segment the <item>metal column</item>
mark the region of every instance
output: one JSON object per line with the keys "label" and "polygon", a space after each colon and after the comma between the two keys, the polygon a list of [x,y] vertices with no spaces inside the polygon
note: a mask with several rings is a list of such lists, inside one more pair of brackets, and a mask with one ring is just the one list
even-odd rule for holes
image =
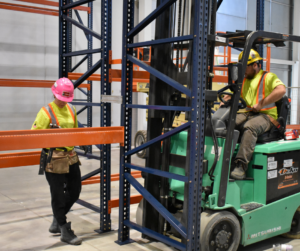
{"label": "metal column", "polygon": [[[256,30],[264,30],[264,10],[265,0],[257,0],[256,20]],[[263,45],[259,45],[258,51],[261,57],[264,57],[263,51]],[[260,61],[260,63],[263,70],[263,60]]]}
{"label": "metal column", "polygon": [[[92,30],[93,30],[93,2],[89,2],[88,5],[91,9],[91,11],[92,12],[88,13],[88,28]],[[89,106],[87,109],[87,127],[92,127],[92,106]],[[87,81],[90,86],[90,90],[87,91],[87,101],[88,103],[92,103],[93,88],[92,81]],[[93,55],[91,54],[89,54],[87,60],[87,67],[88,71],[92,66],[93,62]],[[93,48],[93,37],[90,35],[88,35],[88,50],[92,50]],[[92,146],[88,146],[88,152],[91,153],[92,153]]]}
{"label": "metal column", "polygon": [[[118,243],[122,245],[130,241],[129,228],[137,230],[150,237],[156,239],[180,250],[200,250],[200,233],[202,170],[204,143],[205,105],[205,88],[207,77],[207,62],[208,46],[207,41],[209,21],[209,0],[196,0],[192,1],[193,19],[191,35],[161,39],[157,40],[140,43],[133,43],[133,37],[162,13],[175,3],[177,0],[164,0],[152,13],[136,26],[133,26],[134,14],[134,0],[124,0],[123,10],[122,73],[122,90],[123,102],[121,112],[121,126],[125,126],[125,146],[120,148],[120,187],[119,222]],[[188,142],[187,161],[187,171],[185,176],[178,175],[152,168],[142,168],[143,171],[157,176],[185,181],[188,191],[188,195],[185,201],[187,205],[184,210],[184,214],[189,216],[185,227],[150,193],[133,178],[130,173],[132,169],[140,170],[141,168],[131,164],[130,156],[154,144],[156,144],[184,130],[189,130]],[[190,113],[188,122],[174,129],[159,136],[136,148],[131,150],[131,109],[141,108],[141,106],[132,104],[132,63],[137,65],[163,81],[170,86],[185,94],[189,100],[189,106],[182,107],[176,106],[162,106],[160,105],[142,106],[151,109],[185,111]],[[133,48],[143,46],[148,46],[166,43],[182,42],[180,41],[192,41],[193,45],[191,53],[192,61],[192,67],[190,88],[185,87],[176,81],[132,56]],[[131,185],[143,195],[144,199],[154,207],[170,224],[182,236],[183,242],[179,242],[167,237],[148,228],[136,224],[130,221],[130,187]]]}
{"label": "metal column", "polygon": [[[109,79],[109,52],[111,48],[111,0],[102,0],[101,5],[102,10],[101,31],[102,36],[93,30],[93,0],[80,0],[76,1],[70,0],[59,0],[59,77],[68,77],[68,73],[74,71],[87,60],[87,71],[74,82],[74,88],[77,88],[87,96],[87,102],[84,100],[76,100],[70,104],[85,106],[77,112],[77,115],[87,109],[87,124],[82,124],[78,121],[79,127],[92,126],[92,106],[101,106],[101,127],[111,126],[110,104],[92,103],[92,82],[87,80],[88,78],[102,67],[101,72],[102,76],[101,83],[101,94],[110,95],[111,89]],[[100,208],[82,200],[76,202],[96,212],[100,213],[100,230],[97,232],[106,232],[111,230],[111,224],[109,208],[110,194],[110,183],[111,179],[110,170],[110,144],[104,145],[95,145],[101,150],[101,167],[83,176],[81,179],[83,181],[97,174],[101,173],[101,184],[100,195],[101,201]],[[79,51],[72,51],[72,26],[81,29],[87,40],[87,49]],[[85,26],[78,11],[73,9],[75,7],[87,3],[91,10],[88,14],[88,25]],[[77,63],[74,67],[71,67],[71,61],[73,56],[84,55],[84,58]],[[91,90],[86,92],[77,87],[85,81],[89,82]],[[100,39],[102,48],[93,49],[93,38]],[[95,53],[102,53],[100,60],[93,65],[92,55]],[[88,154],[84,157],[100,160],[100,157],[92,154]],[[72,18],[72,11],[76,14],[77,20]],[[83,155],[83,152],[78,152],[78,155]],[[88,149],[91,151],[91,147]]]}
{"label": "metal column", "polygon": [[[102,37],[101,46],[102,50],[101,83],[101,95],[111,95],[111,86],[109,74],[109,71],[111,67],[109,63],[109,55],[111,48],[111,39],[112,9],[112,5],[111,0],[101,0],[101,31]],[[100,145],[101,161],[101,176],[100,205],[100,231],[103,232],[111,231],[111,221],[108,206],[111,196],[111,153],[111,145]],[[101,102],[101,127],[111,126],[111,104]]]}

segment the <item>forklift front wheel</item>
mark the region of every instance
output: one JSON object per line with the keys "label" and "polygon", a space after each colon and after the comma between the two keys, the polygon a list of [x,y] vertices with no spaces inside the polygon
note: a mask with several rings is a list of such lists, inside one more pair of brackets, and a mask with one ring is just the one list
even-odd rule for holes
{"label": "forklift front wheel", "polygon": [[[141,130],[137,132],[135,136],[134,145],[135,143],[135,148],[147,142],[147,132],[145,130]],[[146,157],[147,149],[147,148],[143,150],[142,150],[137,153],[137,156],[140,158],[144,158]]]}
{"label": "forklift front wheel", "polygon": [[214,212],[214,211],[207,210],[207,211],[201,213],[201,222],[200,241],[202,250],[213,251],[217,250],[222,251],[236,251],[239,246],[241,235],[241,231],[240,224],[236,216],[228,211],[218,211]]}

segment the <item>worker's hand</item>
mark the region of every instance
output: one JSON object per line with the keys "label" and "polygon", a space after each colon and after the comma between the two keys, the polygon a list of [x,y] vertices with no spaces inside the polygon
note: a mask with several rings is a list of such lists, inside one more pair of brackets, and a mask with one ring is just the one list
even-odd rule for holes
{"label": "worker's hand", "polygon": [[262,106],[260,102],[259,103],[254,105],[252,109],[254,112],[259,112],[262,108]]}

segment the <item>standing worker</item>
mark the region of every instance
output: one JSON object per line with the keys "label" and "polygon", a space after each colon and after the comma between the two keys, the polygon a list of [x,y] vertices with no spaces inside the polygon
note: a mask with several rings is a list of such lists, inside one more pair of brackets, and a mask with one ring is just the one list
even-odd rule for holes
{"label": "standing worker", "polygon": [[[273,121],[277,119],[278,115],[277,108],[275,103],[283,97],[286,92],[285,84],[273,73],[266,72],[261,69],[260,60],[263,60],[255,50],[251,49],[247,64],[244,81],[241,92],[241,97],[245,100],[247,107],[245,112],[237,114],[236,121],[236,127],[242,134],[240,146],[234,162],[235,166],[234,170],[231,173],[231,177],[235,179],[246,179],[246,171],[254,151],[258,136],[271,129],[273,125]],[[241,61],[243,55],[242,51],[239,56],[239,61]]]}
{"label": "standing worker", "polygon": [[[51,197],[51,202],[53,213],[53,222],[49,229],[49,233],[61,233],[61,241],[74,245],[80,245],[83,241],[77,237],[71,229],[71,222],[67,222],[66,214],[67,214],[73,205],[78,200],[81,190],[81,174],[79,166],[80,162],[73,145],[67,147],[46,149],[42,149],[40,170],[39,174],[43,174],[45,169],[45,175],[50,187]],[[56,128],[78,128],[77,116],[75,108],[67,103],[72,101],[74,96],[74,87],[72,82],[67,78],[61,78],[55,82],[51,89],[54,96],[55,100],[39,111],[31,129],[34,130]]]}

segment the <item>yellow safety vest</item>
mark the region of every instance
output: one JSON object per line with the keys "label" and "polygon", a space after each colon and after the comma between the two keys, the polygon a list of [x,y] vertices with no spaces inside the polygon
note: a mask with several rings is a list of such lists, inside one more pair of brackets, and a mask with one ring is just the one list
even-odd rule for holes
{"label": "yellow safety vest", "polygon": [[[78,123],[77,119],[76,110],[73,106],[68,104],[64,107],[63,108],[59,108],[54,102],[50,102],[46,107],[41,108],[31,128],[32,130],[43,129],[48,129],[50,128],[50,124],[55,124],[61,127],[62,128],[78,128]],[[64,147],[68,150],[66,151],[70,151],[75,148],[73,147],[75,146],[67,146],[69,147]],[[56,149],[59,150],[61,149]]]}
{"label": "yellow safety vest", "polygon": [[[280,79],[273,73],[269,73],[262,70],[252,79],[244,79],[241,93],[241,97],[246,101],[247,107],[245,111],[246,112],[252,111],[253,106],[263,99],[267,97],[274,90],[276,86],[280,85],[284,85]],[[259,112],[267,114],[271,116],[276,120],[278,116],[277,109],[275,102],[262,108]]]}

